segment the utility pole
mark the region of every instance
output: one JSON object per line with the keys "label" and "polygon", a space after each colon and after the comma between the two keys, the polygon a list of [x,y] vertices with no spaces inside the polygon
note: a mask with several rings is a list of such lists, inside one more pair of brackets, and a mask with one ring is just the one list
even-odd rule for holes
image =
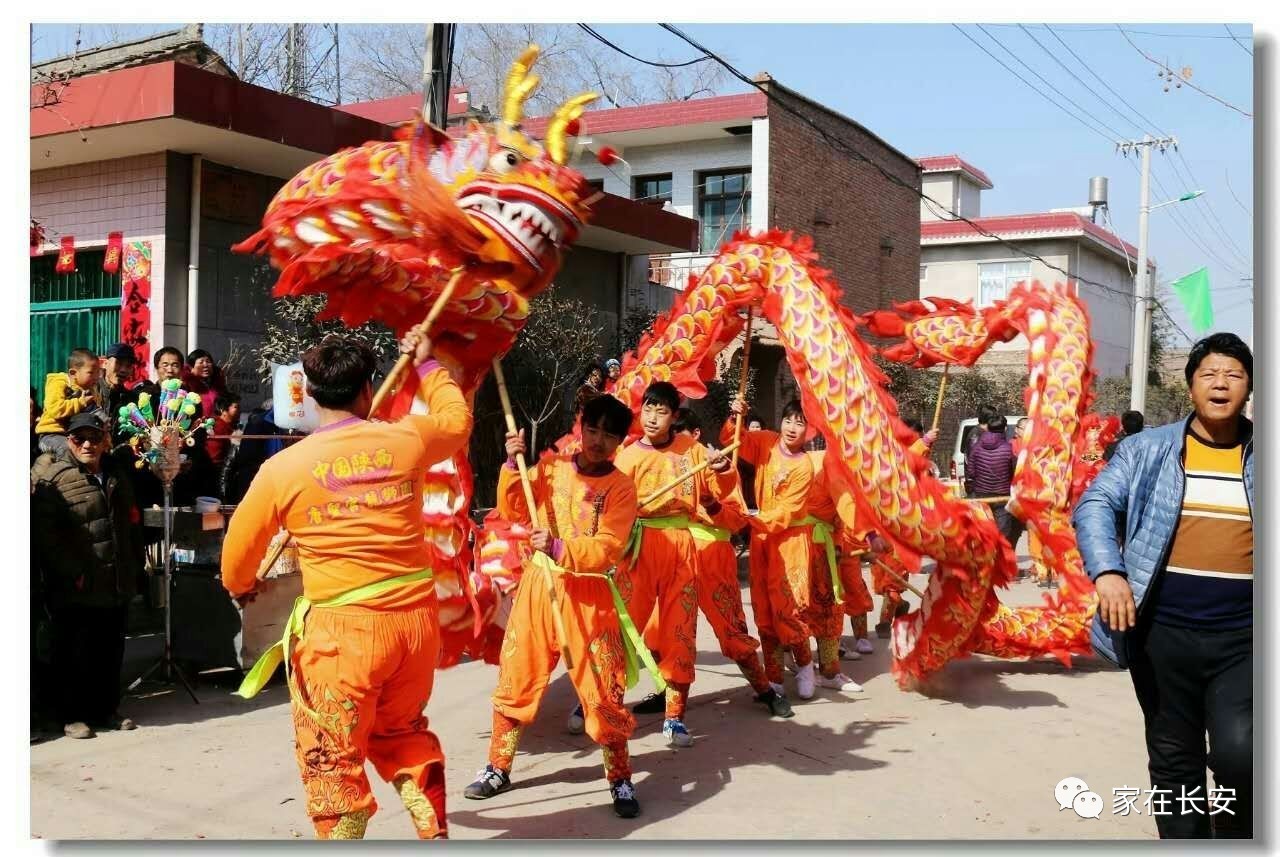
{"label": "utility pole", "polygon": [[457,24],[428,24],[423,76],[424,98],[423,115],[431,124],[442,129],[446,127],[448,111],[448,95],[451,74],[453,38]]}
{"label": "utility pole", "polygon": [[1141,148],[1142,159],[1140,195],[1139,237],[1137,267],[1134,283],[1134,324],[1130,366],[1131,384],[1130,409],[1144,412],[1150,349],[1150,341],[1153,298],[1148,268],[1148,224],[1150,209],[1150,166],[1151,150],[1154,145],[1163,151],[1170,145],[1177,146],[1177,138],[1169,137],[1155,139],[1146,134],[1142,141],[1130,141],[1118,144],[1117,149],[1126,155],[1134,149]]}

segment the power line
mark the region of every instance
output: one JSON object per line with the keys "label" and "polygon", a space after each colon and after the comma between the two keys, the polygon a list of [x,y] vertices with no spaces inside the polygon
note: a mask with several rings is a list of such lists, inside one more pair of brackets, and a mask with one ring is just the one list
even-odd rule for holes
{"label": "power line", "polygon": [[829,144],[872,168],[890,183],[909,191],[922,200],[951,216],[954,220],[965,223],[977,233],[992,240],[1077,282],[1095,286],[1133,303],[1136,299],[1131,292],[1117,289],[1113,286],[1074,274],[1060,267],[983,227],[974,221],[951,210],[923,192],[919,188],[892,173],[853,146],[830,134],[811,118],[771,92],[769,88],[747,76],[727,61],[699,43],[675,26],[667,23],[657,24],[715,61],[729,72],[732,76],[763,93],[769,101],[807,125]]}
{"label": "power line", "polygon": [[[1227,251],[1233,254],[1245,265],[1251,264],[1246,256],[1232,239],[1211,203],[1203,197],[1198,197],[1196,202],[1205,204],[1193,206],[1201,218]],[[1084,82],[1068,68],[1023,25],[1017,24],[1021,29],[1073,77],[1079,83],[1112,111],[1141,129],[1143,127],[1124,114]],[[1185,166],[1188,178],[1183,176],[1175,161],[1169,160],[1170,165],[1179,177],[1179,181],[1186,181],[1190,188],[1202,187],[1179,148],[1175,145],[1175,155]],[[1065,43],[1051,27],[1046,24],[1045,28],[1079,61],[1088,68],[1087,64]],[[1133,111],[1139,113],[1101,78],[1095,73],[1095,77]],[[1140,116],[1153,126],[1164,136],[1168,136],[1150,120]]]}
{"label": "power line", "polygon": [[[1170,38],[1192,38],[1225,40],[1232,37],[1213,34],[1187,33],[1169,33],[1130,29],[1124,29],[1123,31],[1131,34]],[[1114,32],[1113,27],[1071,27],[1068,31],[1073,33],[1080,32]],[[1002,27],[1013,27],[1019,25],[1004,23],[996,23],[989,26]],[[1050,29],[1049,25],[1040,25],[1046,29]]]}
{"label": "power line", "polygon": [[1173,136],[1162,130],[1154,121],[1144,115],[1113,88],[1100,76],[1094,71],[1092,67],[1071,48],[1050,25],[1045,23],[1045,27],[1065,49],[1073,55],[1081,64],[1092,75],[1125,106],[1157,132],[1155,136],[1164,137]]}
{"label": "power line", "polygon": [[1242,211],[1252,219],[1253,216],[1251,211],[1247,208],[1243,204],[1232,188],[1229,179],[1229,171],[1224,168],[1224,177],[1227,188],[1230,194]]}
{"label": "power line", "polygon": [[646,65],[661,68],[678,68],[691,66],[700,63],[710,61],[710,57],[700,57],[686,62],[670,63],[646,60],[630,53],[612,42],[585,23],[580,23],[576,25],[589,35],[619,53],[631,59]]}
{"label": "power line", "polygon": [[[1248,266],[1252,263],[1231,237],[1211,203],[1205,196],[1195,198],[1193,207],[1222,242],[1222,246],[1236,257],[1243,264]],[[1204,187],[1196,177],[1190,165],[1180,151],[1175,148],[1175,157],[1181,161],[1186,171],[1186,178],[1189,189],[1199,189]],[[1176,160],[1171,159],[1169,162],[1175,173],[1179,174],[1180,179],[1184,178],[1179,169]]]}
{"label": "power line", "polygon": [[1251,119],[1254,118],[1252,114],[1203,89],[1170,68],[1164,63],[1152,57],[1144,51],[1132,40],[1124,29],[1116,24],[1116,29],[1120,31],[1125,40],[1139,53],[1150,62],[1156,65],[1172,76],[1176,76],[1178,80],[1195,90],[1217,102]]}
{"label": "power line", "polygon": [[1130,116],[1122,112],[1109,101],[1100,95],[1077,75],[1056,55],[1045,46],[1028,28],[1020,24],[1019,28],[1074,79],[1083,88],[1091,94],[1100,102],[1123,120],[1142,131],[1146,130]]}
{"label": "power line", "polygon": [[1253,52],[1238,39],[1230,29],[1229,25],[1225,23],[1223,25],[1232,40],[1244,50],[1249,56],[1253,57]]}
{"label": "power line", "polygon": [[1111,143],[1116,142],[1104,132],[1063,106],[1042,90],[1021,75],[956,24],[952,23],[952,26],[984,52],[1023,83],[1067,115],[1079,122],[1093,132],[1098,134]]}
{"label": "power line", "polygon": [[[1242,276],[1248,276],[1247,272],[1238,267],[1237,263],[1216,252],[1207,240],[1203,242],[1195,237],[1194,242],[1204,252],[1229,270]],[[1187,228],[1183,230],[1190,240],[1194,231],[1190,221],[1190,216],[1183,211],[1178,211],[1176,206],[1170,206],[1170,214],[1175,216],[1181,222],[1185,222]],[[1177,196],[1165,187],[1153,169],[1152,179],[1162,194],[1166,197],[1171,199]]]}
{"label": "power line", "polygon": [[995,37],[980,24],[975,24],[979,29],[1007,53],[1049,87],[1053,91],[1069,102],[1084,114],[1109,131],[1114,135],[1113,142],[1123,139],[1126,135],[1109,125],[1065,94],[1040,74]]}

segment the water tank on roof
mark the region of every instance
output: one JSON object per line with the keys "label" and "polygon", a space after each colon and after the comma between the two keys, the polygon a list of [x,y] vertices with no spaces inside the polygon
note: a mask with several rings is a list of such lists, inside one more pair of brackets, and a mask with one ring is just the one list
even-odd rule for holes
{"label": "water tank on roof", "polygon": [[1098,176],[1090,179],[1089,188],[1089,204],[1093,206],[1106,206],[1108,203],[1108,181],[1107,177]]}

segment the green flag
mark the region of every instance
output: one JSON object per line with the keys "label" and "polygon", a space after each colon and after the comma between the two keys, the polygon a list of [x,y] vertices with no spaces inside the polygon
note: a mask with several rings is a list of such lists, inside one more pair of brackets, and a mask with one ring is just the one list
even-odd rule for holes
{"label": "green flag", "polygon": [[1214,326],[1214,316],[1207,268],[1202,268],[1177,280],[1172,284],[1172,288],[1179,298],[1187,315],[1189,322],[1197,334],[1207,333]]}

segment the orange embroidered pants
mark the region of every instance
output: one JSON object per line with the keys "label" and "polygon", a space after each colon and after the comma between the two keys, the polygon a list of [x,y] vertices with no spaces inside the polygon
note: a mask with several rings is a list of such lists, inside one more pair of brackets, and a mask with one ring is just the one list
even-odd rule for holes
{"label": "orange embroidered pants", "polygon": [[[627,742],[634,728],[634,717],[622,703],[626,687],[625,651],[616,608],[605,579],[558,574],[554,576],[559,607],[574,667],[568,673],[583,707],[586,733],[605,750],[606,777],[611,781],[630,778]],[[493,693],[494,725],[490,746],[490,764],[510,773],[522,728],[534,720],[552,673],[560,659],[560,643],[555,634],[551,600],[545,584],[546,569],[527,565],[507,625],[501,649],[497,688]]]}
{"label": "orange embroidered pants", "polygon": [[811,633],[818,643],[819,666],[821,674],[827,677],[835,676],[839,671],[839,641],[843,627],[844,613],[841,604],[836,602],[830,567],[825,550],[821,545],[811,544],[810,600],[804,616]]}
{"label": "orange embroidered pants", "polygon": [[[769,690],[769,684],[759,655],[760,643],[748,631],[737,575],[737,555],[731,541],[694,541],[697,562],[696,577],[698,608],[711,626],[723,655],[736,663],[751,687],[758,694]],[[658,651],[659,638],[657,612],[654,613],[645,629],[644,637],[646,645],[653,651]]]}
{"label": "orange embroidered pants", "polygon": [[810,602],[810,536],[807,528],[797,527],[767,538],[756,535],[752,540],[749,560],[751,601],[755,623],[760,635],[765,669],[769,681],[780,684],[782,680],[782,656],[784,647],[792,652],[798,667],[802,667],[812,662],[812,652],[809,645],[810,630],[804,616]]}
{"label": "orange embroidered pants", "polygon": [[656,608],[658,621],[656,637],[646,637],[649,643],[656,642],[655,651],[659,653],[658,668],[669,685],[667,695],[667,718],[682,718],[688,690],[694,676],[696,621],[698,605],[694,540],[687,529],[642,528],[639,553],[633,563],[629,556],[619,563],[615,581],[630,616],[637,627],[646,629]]}
{"label": "orange embroidered pants", "polygon": [[447,834],[443,752],[437,736],[430,731],[424,711],[431,694],[440,641],[435,598],[425,605],[405,610],[378,610],[355,606],[311,609],[306,615],[303,634],[291,651],[295,685],[301,698],[292,698],[297,757],[306,796],[306,808],[320,838],[361,838],[367,820],[378,810],[364,767],[367,757],[381,778],[394,784],[421,838],[436,838]]}

